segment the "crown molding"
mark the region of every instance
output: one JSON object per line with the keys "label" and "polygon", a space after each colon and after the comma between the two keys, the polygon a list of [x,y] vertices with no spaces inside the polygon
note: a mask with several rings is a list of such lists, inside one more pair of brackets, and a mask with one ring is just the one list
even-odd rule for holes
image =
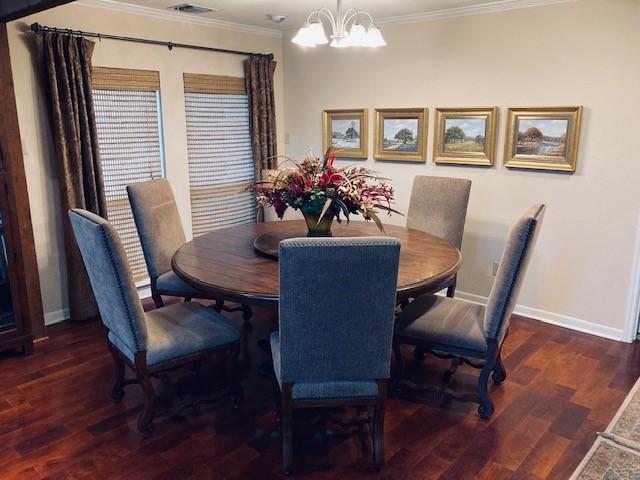
{"label": "crown molding", "polygon": [[158,19],[216,28],[231,31],[247,33],[275,38],[282,38],[283,33],[279,30],[242,24],[215,19],[200,17],[194,15],[135,5],[112,0],[76,0],[75,4],[86,6],[101,8],[109,10],[150,17]]}
{"label": "crown molding", "polygon": [[579,0],[498,0],[477,5],[473,5],[420,13],[378,18],[374,19],[376,24],[402,24],[441,20],[444,19],[475,15],[495,13],[519,9],[574,2]]}

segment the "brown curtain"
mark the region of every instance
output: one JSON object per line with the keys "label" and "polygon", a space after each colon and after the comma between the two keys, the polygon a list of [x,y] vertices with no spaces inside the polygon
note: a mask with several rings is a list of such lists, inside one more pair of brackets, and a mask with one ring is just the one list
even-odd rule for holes
{"label": "brown curtain", "polygon": [[95,317],[98,313],[86,271],[72,232],[71,226],[66,213],[70,208],[83,208],[106,218],[106,204],[98,146],[91,80],[91,59],[95,43],[82,38],[56,33],[46,33],[42,42],[42,50],[45,67],[45,75],[48,81],[51,106],[51,122],[56,151],[57,168],[63,215],[69,298],[71,320],[80,321]]}
{"label": "brown curtain", "polygon": [[245,75],[246,91],[248,96],[251,133],[256,179],[261,179],[261,170],[277,168],[276,117],[274,95],[274,72],[277,64],[273,59],[273,55],[251,55],[245,62]]}

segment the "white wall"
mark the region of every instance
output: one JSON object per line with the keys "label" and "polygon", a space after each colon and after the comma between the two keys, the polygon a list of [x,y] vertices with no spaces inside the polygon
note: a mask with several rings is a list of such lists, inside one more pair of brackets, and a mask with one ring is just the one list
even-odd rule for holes
{"label": "white wall", "polygon": [[[388,45],[378,50],[338,50],[325,47],[304,50],[285,39],[285,111],[288,155],[300,157],[310,148],[321,154],[321,115],[323,108],[370,108],[370,153],[373,149],[373,108],[378,107],[430,107],[428,158],[426,165],[374,161],[371,157],[362,163],[384,173],[396,188],[399,210],[406,212],[414,175],[438,175],[470,178],[473,182],[463,247],[464,263],[459,278],[459,291],[486,297],[492,284],[492,263],[500,258],[510,224],[530,205],[542,201],[549,205],[539,241],[519,302],[526,313],[612,337],[621,337],[624,325],[640,202],[638,191],[640,164],[635,144],[638,128],[640,61],[640,3],[636,0],[583,0],[576,2],[428,22],[382,26]],[[577,171],[573,175],[507,170],[502,166],[506,107],[584,105],[584,112]],[[431,161],[434,107],[500,106],[497,165],[492,168],[436,166]],[[405,220],[396,216],[385,221],[402,224]]]}
{"label": "white wall", "polygon": [[[9,24],[9,42],[28,187],[46,323],[63,319],[67,310],[66,273],[64,261],[60,202],[57,187],[54,150],[48,123],[48,111],[39,74],[41,66],[36,62],[33,33],[23,33],[27,25],[36,22],[46,25],[163,40],[255,52],[274,53],[278,65],[275,76],[278,142],[280,151],[284,149],[283,140],[284,124],[282,39],[277,37],[225,30],[74,4],[68,4]],[[190,235],[191,227],[184,99],[182,77],[183,72],[243,76],[242,57],[231,55],[180,49],[169,50],[163,47],[103,40],[94,47],[93,65],[101,66],[158,70],[160,75],[167,177],[173,186],[186,232]]]}

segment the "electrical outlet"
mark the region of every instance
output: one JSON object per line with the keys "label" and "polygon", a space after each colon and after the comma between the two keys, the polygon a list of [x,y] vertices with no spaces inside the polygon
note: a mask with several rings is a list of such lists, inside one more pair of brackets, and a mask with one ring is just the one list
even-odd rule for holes
{"label": "electrical outlet", "polygon": [[499,262],[493,262],[492,267],[492,274],[494,277],[498,274],[497,273],[499,266]]}

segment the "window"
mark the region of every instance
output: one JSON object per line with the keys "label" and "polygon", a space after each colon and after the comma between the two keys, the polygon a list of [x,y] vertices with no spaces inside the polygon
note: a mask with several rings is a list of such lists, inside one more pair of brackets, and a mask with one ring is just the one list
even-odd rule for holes
{"label": "window", "polygon": [[192,74],[184,73],[184,80],[192,223],[194,237],[218,228],[256,221],[255,195],[245,189],[254,179],[254,168],[249,127],[248,101],[243,78]]}
{"label": "window", "polygon": [[127,196],[126,186],[132,183],[149,180],[163,176],[164,172],[164,159],[162,144],[162,132],[159,73],[152,71],[106,68],[96,67],[92,71],[94,101],[99,144],[106,197],[108,218],[121,237],[135,281],[143,281],[148,275],[137,232]]}

